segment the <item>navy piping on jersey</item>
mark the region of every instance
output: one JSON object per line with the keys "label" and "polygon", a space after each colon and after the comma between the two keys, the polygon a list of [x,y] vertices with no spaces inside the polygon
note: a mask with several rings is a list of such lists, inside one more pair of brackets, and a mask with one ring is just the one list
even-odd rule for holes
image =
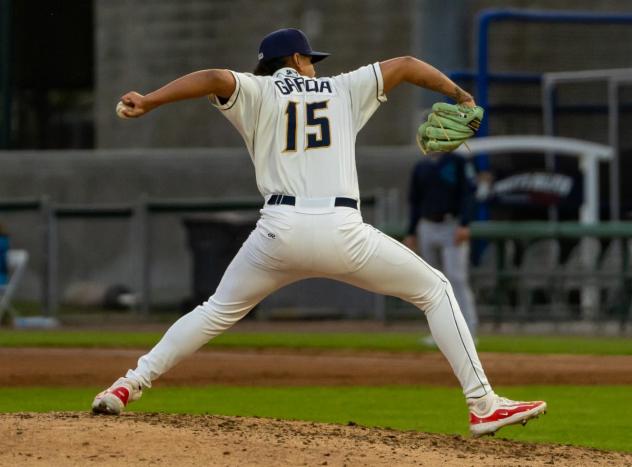
{"label": "navy piping on jersey", "polygon": [[354,106],[353,101],[352,94],[350,89],[348,89],[349,98],[350,104],[350,106],[352,110],[352,116],[353,114]]}
{"label": "navy piping on jersey", "polygon": [[259,120],[261,115],[261,111],[263,102],[263,98],[259,99],[259,107],[255,124],[255,131],[253,131],[252,152],[252,156],[254,160],[256,157],[255,149],[256,145],[257,132],[259,131]]}
{"label": "navy piping on jersey", "polygon": [[380,92],[379,85],[379,81],[376,70],[375,69],[376,64],[372,64],[372,68],[376,81],[376,98],[381,105],[381,102],[379,98]]}
{"label": "navy piping on jersey", "polygon": [[231,109],[235,104],[236,103],[240,93],[241,89],[241,84],[238,77],[236,73],[233,73],[234,78],[235,77],[237,85],[237,94],[235,97],[235,98],[230,106],[224,109],[222,109],[220,110],[226,111]]}

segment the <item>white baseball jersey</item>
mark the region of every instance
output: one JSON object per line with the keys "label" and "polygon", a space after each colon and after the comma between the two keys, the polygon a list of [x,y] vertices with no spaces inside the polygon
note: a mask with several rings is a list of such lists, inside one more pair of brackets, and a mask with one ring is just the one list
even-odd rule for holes
{"label": "white baseball jersey", "polygon": [[222,104],[216,96],[209,96],[212,102],[241,133],[255,167],[257,185],[262,195],[283,194],[306,198],[339,196],[360,199],[355,159],[355,145],[356,135],[386,98],[383,92],[383,81],[379,62],[334,77],[312,78],[301,76],[292,68],[279,69],[273,76],[257,76],[247,73],[234,73],[237,87],[229,100]]}

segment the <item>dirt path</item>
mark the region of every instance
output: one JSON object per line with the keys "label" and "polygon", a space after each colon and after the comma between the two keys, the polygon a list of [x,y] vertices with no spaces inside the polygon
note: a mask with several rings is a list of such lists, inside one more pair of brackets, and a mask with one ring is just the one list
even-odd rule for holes
{"label": "dirt path", "polygon": [[526,466],[632,466],[632,454],[617,453],[565,446],[521,443],[494,439],[467,439],[461,437],[313,423],[234,417],[146,414],[126,414],[118,418],[93,416],[82,413],[49,413],[45,414],[0,414],[0,466],[83,466],[87,465],[110,466],[132,465],[137,466],[159,465],[268,466],[330,465],[339,466]]}
{"label": "dirt path", "polygon": [[[158,381],[158,385],[197,385],[218,384],[241,385],[369,385],[404,384],[457,385],[456,379],[444,358],[438,353],[390,353],[292,350],[240,351],[212,350],[197,353],[182,362]],[[108,385],[128,368],[133,367],[144,350],[81,349],[0,348],[0,386],[54,385],[65,386],[99,386]],[[481,359],[492,382],[497,385],[526,384],[632,384],[632,356],[543,355],[498,354],[482,353]]]}
{"label": "dirt path", "polygon": [[[43,414],[0,414],[0,466],[169,465],[257,466],[302,465],[365,466],[548,466],[632,466],[632,455],[565,446],[534,445],[494,439],[474,440],[461,437],[322,424],[252,418],[129,413],[119,417],[97,417],[84,413],[47,413]],[[200,352],[182,362],[159,381],[157,385],[193,385],[216,384],[252,385],[356,385],[419,384],[456,385],[456,381],[447,363],[439,353],[390,353],[346,351],[283,350],[247,351],[210,350]],[[134,364],[144,350],[83,349],[0,348],[0,386],[105,386]],[[481,358],[494,384],[632,384],[632,356],[599,356],[482,354]]]}

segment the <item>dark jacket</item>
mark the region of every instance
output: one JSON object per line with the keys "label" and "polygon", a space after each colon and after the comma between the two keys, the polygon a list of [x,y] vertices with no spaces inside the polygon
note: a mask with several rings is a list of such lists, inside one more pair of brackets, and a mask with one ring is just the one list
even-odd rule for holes
{"label": "dark jacket", "polygon": [[472,218],[474,210],[475,176],[472,164],[461,156],[451,153],[447,153],[424,158],[415,165],[411,178],[409,192],[410,214],[408,234],[414,234],[418,222],[422,218],[438,222],[444,219],[447,215],[451,215],[459,219],[460,225],[467,226]]}

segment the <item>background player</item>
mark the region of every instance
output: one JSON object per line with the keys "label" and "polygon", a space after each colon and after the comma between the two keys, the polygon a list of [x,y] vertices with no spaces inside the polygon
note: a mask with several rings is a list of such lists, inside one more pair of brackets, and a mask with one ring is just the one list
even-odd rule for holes
{"label": "background player", "polygon": [[515,402],[496,396],[488,382],[448,280],[407,248],[363,222],[358,206],[359,192],[355,162],[355,140],[358,132],[386,98],[386,93],[404,81],[439,92],[456,100],[463,115],[475,106],[473,98],[432,66],[411,57],[402,57],[362,67],[354,71],[329,78],[315,78],[314,64],[329,54],[313,51],[305,35],[297,29],[282,29],[263,38],[259,51],[258,76],[217,69],[198,71],[182,77],[147,95],[131,92],[122,97],[124,117],[139,117],[161,105],[180,100],[207,96],[242,135],[255,168],[257,184],[265,202],[257,225],[227,269],[216,291],[208,300],[174,323],[155,347],[139,359],[137,367],[96,397],[92,406],[94,412],[119,414],[129,401],[138,399],[145,388],[179,361],[234,324],[269,294],[286,285],[309,277],[327,277],[379,293],[396,296],[413,304],[425,312],[435,341],[448,360],[460,382],[470,410],[470,429],[476,435],[493,433],[502,426],[526,421],[545,411],[545,402]]}
{"label": "background player", "polygon": [[[403,241],[407,246],[420,254],[430,265],[441,270],[450,282],[471,334],[476,337],[478,321],[473,294],[468,281],[469,263],[469,225],[475,206],[476,178],[473,166],[465,158],[454,153],[433,152],[416,163],[411,176],[409,192],[410,216],[408,234]],[[430,345],[435,345],[430,335],[424,342]]]}

